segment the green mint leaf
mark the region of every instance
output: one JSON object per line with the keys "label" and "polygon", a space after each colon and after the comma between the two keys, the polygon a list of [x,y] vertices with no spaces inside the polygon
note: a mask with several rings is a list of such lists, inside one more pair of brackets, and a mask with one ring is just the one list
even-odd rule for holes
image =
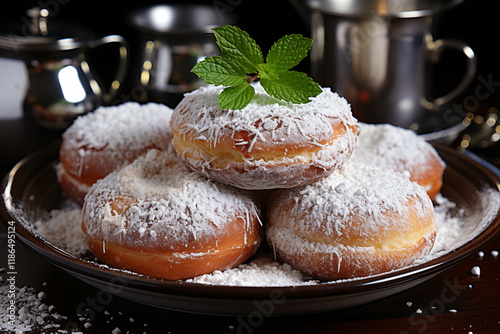
{"label": "green mint leaf", "polygon": [[304,73],[289,71],[305,58],[314,41],[297,34],[287,35],[275,42],[267,55],[265,63],[260,46],[244,31],[234,26],[227,26],[212,28],[222,55],[209,57],[198,63],[193,67],[192,71],[209,84],[227,86],[218,97],[220,107],[224,109],[243,109],[252,99],[255,94],[255,90],[250,83],[259,78],[262,85],[268,94],[275,98],[291,103],[305,103],[310,102],[310,97],[316,96],[322,92],[321,87]]}
{"label": "green mint leaf", "polygon": [[239,64],[230,59],[219,56],[213,56],[205,59],[199,62],[193,67],[191,71],[200,77],[207,83],[216,85],[237,86],[246,83],[246,72]]}
{"label": "green mint leaf", "polygon": [[212,30],[215,36],[218,45],[221,51],[223,57],[232,59],[241,64],[242,68],[248,73],[253,73],[257,71],[257,65],[264,62],[262,51],[255,41],[244,31],[238,28],[238,27],[226,25],[227,26],[213,28]]}
{"label": "green mint leaf", "polygon": [[306,103],[310,102],[309,98],[319,95],[322,91],[319,85],[308,76],[305,73],[287,70],[274,73],[266,78],[261,78],[260,82],[262,86],[266,91],[267,93],[276,98],[284,100],[293,103]]}
{"label": "green mint leaf", "polygon": [[249,104],[255,94],[254,88],[248,82],[242,85],[229,87],[225,88],[222,92],[218,97],[219,104],[222,109],[228,109],[237,110],[242,109]]}
{"label": "green mint leaf", "polygon": [[275,67],[270,64],[266,63],[263,63],[257,66],[258,70],[259,76],[262,82],[262,79],[268,79],[277,80],[278,78],[278,72]]}
{"label": "green mint leaf", "polygon": [[312,39],[304,37],[298,34],[291,35],[288,35],[283,37],[274,43],[266,57],[266,63],[273,66],[277,70],[287,70],[296,66],[301,60],[305,58],[313,43]]}

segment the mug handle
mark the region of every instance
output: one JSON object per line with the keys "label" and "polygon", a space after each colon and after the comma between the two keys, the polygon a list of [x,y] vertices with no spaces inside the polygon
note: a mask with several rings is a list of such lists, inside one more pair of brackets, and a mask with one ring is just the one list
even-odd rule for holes
{"label": "mug handle", "polygon": [[119,50],[119,61],[118,66],[115,77],[110,86],[108,90],[103,95],[103,101],[106,103],[110,103],[120,88],[122,86],[126,76],[128,66],[129,54],[128,43],[122,36],[118,35],[109,35],[87,43],[90,48],[96,48],[108,44],[113,43],[117,43],[120,45]]}
{"label": "mug handle", "polygon": [[461,41],[452,39],[443,39],[433,40],[431,35],[426,35],[426,49],[428,58],[431,62],[436,63],[439,61],[442,53],[445,49],[453,49],[461,52],[466,58],[466,66],[465,73],[460,83],[452,90],[448,93],[432,101],[424,100],[424,106],[430,110],[437,110],[454,99],[460,94],[468,88],[472,81],[476,72],[477,63],[477,59],[475,54],[471,47]]}

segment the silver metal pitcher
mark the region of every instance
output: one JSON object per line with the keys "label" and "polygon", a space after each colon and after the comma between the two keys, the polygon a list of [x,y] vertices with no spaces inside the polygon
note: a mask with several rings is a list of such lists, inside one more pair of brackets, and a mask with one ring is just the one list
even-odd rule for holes
{"label": "silver metal pitcher", "polygon": [[[96,38],[91,30],[72,22],[59,21],[48,9],[35,7],[28,10],[25,16],[9,23],[2,22],[0,28],[0,165],[10,165],[32,152],[53,141],[60,139],[61,134],[77,117],[93,110],[103,104],[111,104],[124,81],[128,65],[128,45],[124,38],[118,35],[112,35]],[[112,81],[108,88],[99,79],[99,71],[94,70],[92,58],[97,57],[97,48],[110,44],[117,51],[116,60],[108,65]],[[103,55],[106,50],[100,49],[98,55]],[[96,52],[92,57],[90,52]]]}
{"label": "silver metal pitcher", "polygon": [[[43,8],[31,8],[23,19],[0,27],[0,65],[4,71],[10,72],[10,76],[1,76],[2,87],[20,85],[17,89],[23,102],[23,110],[25,118],[34,120],[39,126],[61,130],[70,125],[76,117],[91,111],[104,103],[110,103],[125,79],[128,59],[128,48],[125,39],[118,35],[110,35],[96,39],[92,31],[75,23],[50,19],[50,12]],[[88,56],[89,50],[108,44],[114,44],[119,52],[119,58],[116,64],[116,74],[110,88],[106,89],[99,84]],[[3,101],[14,99],[4,92],[0,92]],[[4,113],[15,114],[15,111],[8,110]],[[14,106],[18,101],[13,101],[8,104]],[[15,67],[20,69],[17,73],[13,71]],[[19,76],[23,77],[22,83]]]}
{"label": "silver metal pitcher", "polygon": [[[461,2],[462,0],[298,0],[293,3],[308,12],[314,44],[311,53],[311,75],[322,85],[329,86],[347,99],[351,104],[354,115],[361,121],[371,123],[388,123],[417,130],[419,126],[431,112],[436,113],[459,96],[470,84],[476,72],[476,58],[472,49],[462,41],[447,39],[434,39],[432,34],[433,22],[438,14]],[[463,54],[467,61],[464,75],[460,83],[446,95],[433,99],[428,96],[431,81],[429,64],[438,62],[444,49],[454,49]]]}

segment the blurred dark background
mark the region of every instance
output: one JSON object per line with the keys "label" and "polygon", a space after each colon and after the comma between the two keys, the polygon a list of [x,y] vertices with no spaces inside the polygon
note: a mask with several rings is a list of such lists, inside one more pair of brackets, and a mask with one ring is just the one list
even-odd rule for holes
{"label": "blurred dark background", "polygon": [[[131,66],[140,48],[138,32],[130,27],[126,19],[129,14],[139,9],[156,4],[185,3],[200,3],[213,6],[220,15],[234,15],[237,19],[236,24],[256,40],[265,54],[272,44],[285,34],[297,33],[310,37],[310,28],[299,11],[288,1],[252,0],[162,1],[146,0],[131,2],[111,0],[39,0],[25,1],[9,1],[9,10],[4,10],[0,23],[15,22],[26,17],[26,9],[37,6],[47,8],[51,14],[50,20],[72,21],[94,31],[96,38],[112,34],[119,34],[126,38],[129,43],[131,52]],[[465,0],[464,2],[440,15],[436,21],[434,38],[454,38],[467,42],[477,54],[478,68],[473,82],[458,103],[465,101],[465,97],[478,95],[474,92],[482,83],[481,78],[492,81],[495,85],[488,96],[474,112],[478,114],[485,114],[493,107],[500,106],[500,67],[499,63],[500,25],[500,0]],[[445,51],[439,63],[435,67],[433,82],[433,95],[440,96],[447,92],[459,82],[463,74],[465,63],[462,55],[457,55],[455,51]],[[116,52],[95,52],[95,56],[90,61],[95,71],[100,74],[103,87],[108,87],[114,75],[110,66],[114,60],[108,57],[116,57]],[[27,141],[23,151],[14,150],[0,132],[0,153],[8,157],[3,160],[11,164],[31,150],[46,143],[42,141]],[[114,104],[124,102],[132,99],[125,85],[118,97],[114,100]],[[299,70],[308,72],[308,58],[299,65]],[[8,155],[4,152],[9,149]]]}
{"label": "blurred dark background", "polygon": [[[39,0],[37,1],[10,1],[9,15],[3,15],[2,22],[19,19],[25,16],[26,9],[35,6],[45,6],[55,14],[53,19],[73,21],[92,29],[98,37],[110,34],[119,34],[128,39],[133,49],[136,36],[134,32],[127,24],[126,17],[130,12],[153,4],[172,3],[202,3],[214,6],[222,16],[226,13],[238,16],[238,26],[247,31],[259,44],[265,53],[273,43],[285,34],[296,33],[311,36],[309,27],[300,14],[289,1],[249,0],[208,0],[162,1],[146,0],[129,2],[110,0],[106,1],[88,0]],[[469,43],[476,53],[478,60],[478,75],[488,76],[492,72],[495,79],[499,72],[500,17],[500,0],[465,0],[463,3],[447,11],[440,16],[436,26],[435,38],[457,38]],[[461,77],[463,64],[460,56],[445,54],[436,71],[436,80],[443,78],[449,81]]]}

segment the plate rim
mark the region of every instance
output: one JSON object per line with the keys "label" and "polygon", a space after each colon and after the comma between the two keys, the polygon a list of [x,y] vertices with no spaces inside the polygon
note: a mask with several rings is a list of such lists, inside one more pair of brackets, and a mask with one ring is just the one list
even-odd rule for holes
{"label": "plate rim", "polygon": [[[31,232],[11,214],[8,208],[9,195],[6,195],[15,179],[17,174],[23,167],[39,157],[57,151],[60,145],[60,140],[27,156],[18,162],[6,175],[1,183],[2,194],[0,210],[5,224],[11,221],[15,221],[16,236],[25,246],[39,254],[53,265],[70,272],[109,282],[113,278],[120,277],[128,282],[127,286],[159,293],[166,293],[181,296],[195,296],[201,298],[249,299],[253,300],[268,299],[270,294],[276,289],[280,289],[287,299],[304,299],[358,293],[363,294],[382,288],[389,288],[407,283],[409,277],[413,280],[419,280],[425,277],[431,278],[477,252],[500,234],[500,209],[482,232],[457,248],[444,254],[425,262],[400,269],[363,278],[307,285],[279,286],[237,286],[217,285],[180,281],[172,281],[149,277],[88,261],[75,256],[57,247],[40,236]],[[443,152],[449,156],[464,160],[485,175],[492,186],[500,193],[500,177],[478,162],[463,154],[446,146],[434,144],[439,153]],[[54,162],[57,157],[52,156],[48,161]]]}

